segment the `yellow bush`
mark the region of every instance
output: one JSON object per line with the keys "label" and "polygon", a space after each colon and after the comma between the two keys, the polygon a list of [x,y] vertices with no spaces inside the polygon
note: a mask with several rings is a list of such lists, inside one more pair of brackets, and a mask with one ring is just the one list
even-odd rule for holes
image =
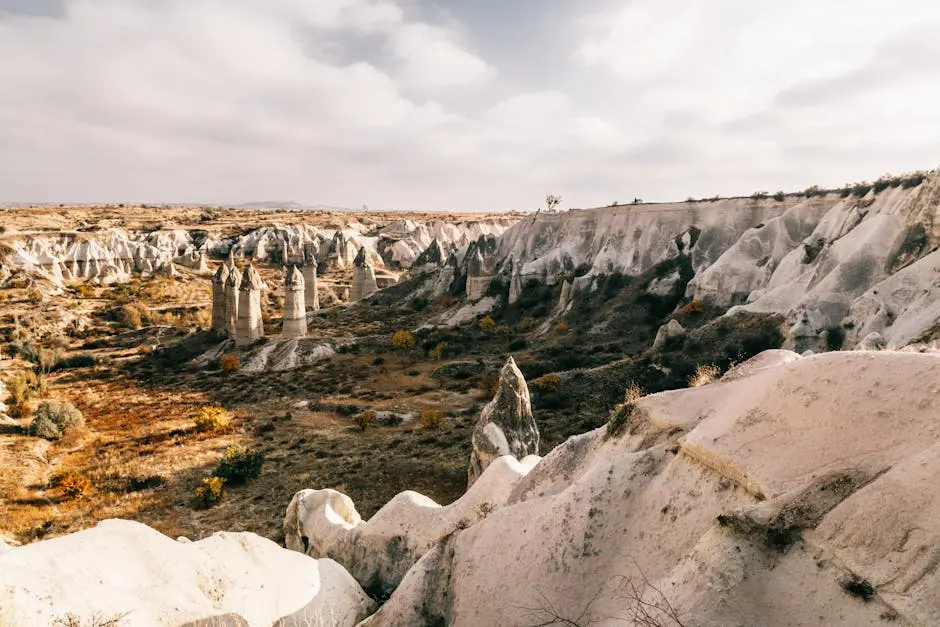
{"label": "yellow bush", "polygon": [[536,385],[541,392],[555,392],[558,390],[560,383],[560,377],[555,374],[546,374],[536,380]]}
{"label": "yellow bush", "polygon": [[700,387],[714,382],[720,375],[720,369],[716,366],[712,364],[706,365],[699,365],[696,369],[695,373],[689,378],[689,387]]}
{"label": "yellow bush", "polygon": [[569,333],[569,327],[568,323],[564,320],[560,320],[556,325],[556,332],[562,334]]}
{"label": "yellow bush", "polygon": [[363,433],[370,427],[374,426],[375,416],[375,411],[368,410],[354,417],[356,424]]}
{"label": "yellow bush", "polygon": [[65,473],[53,476],[50,482],[52,487],[60,489],[64,497],[69,500],[74,500],[83,498],[90,492],[92,485],[90,480],[86,477],[80,474],[73,472],[67,472]]}
{"label": "yellow bush", "polygon": [[684,314],[695,314],[703,312],[703,305],[702,301],[698,300],[693,300],[684,306],[680,311]]}
{"label": "yellow bush", "polygon": [[209,432],[220,431],[228,427],[231,421],[229,414],[224,408],[217,406],[203,406],[198,416],[195,420],[195,425],[196,431],[202,433]]}
{"label": "yellow bush", "polygon": [[37,289],[30,289],[26,295],[27,300],[34,303],[40,303],[43,299],[42,293]]}
{"label": "yellow bush", "polygon": [[496,331],[497,335],[504,336],[509,336],[511,333],[511,328],[507,325],[503,324],[496,327],[495,331]]}
{"label": "yellow bush", "polygon": [[478,321],[478,326],[483,330],[487,332],[493,332],[496,330],[497,326],[495,322],[491,316],[487,316]]}
{"label": "yellow bush", "polygon": [[419,425],[426,429],[438,429],[444,424],[444,412],[437,410],[423,410],[419,419]]}
{"label": "yellow bush", "polygon": [[195,493],[196,498],[203,507],[210,507],[220,502],[224,494],[225,478],[214,476],[203,479],[200,486],[196,488]]}
{"label": "yellow bush", "polygon": [[85,284],[80,284],[77,288],[78,293],[81,298],[87,299],[96,297],[96,290],[92,286]]}
{"label": "yellow bush", "polygon": [[428,353],[429,358],[435,361],[439,361],[443,359],[445,351],[448,345],[446,342],[440,342],[432,349]]}
{"label": "yellow bush", "polygon": [[220,367],[223,372],[230,372],[237,371],[240,365],[238,357],[233,354],[224,354],[220,360]]}
{"label": "yellow bush", "polygon": [[393,334],[391,342],[394,348],[400,350],[406,350],[414,348],[416,344],[414,336],[410,332],[403,330],[398,330]]}

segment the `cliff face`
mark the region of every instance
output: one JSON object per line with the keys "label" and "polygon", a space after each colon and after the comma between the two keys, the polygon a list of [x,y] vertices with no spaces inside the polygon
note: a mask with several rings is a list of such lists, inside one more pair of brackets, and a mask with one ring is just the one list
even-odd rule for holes
{"label": "cliff face", "polygon": [[[901,345],[922,337],[938,320],[938,315],[922,313],[929,303],[932,269],[938,262],[931,253],[940,243],[940,174],[933,173],[919,185],[890,187],[861,197],[834,193],[814,197],[788,196],[784,200],[739,198],[706,202],[619,206],[527,217],[510,229],[500,239],[498,259],[505,274],[510,264],[520,265],[523,278],[541,278],[551,283],[575,273],[589,276],[617,272],[637,276],[660,262],[683,255],[689,256],[694,272],[686,296],[730,308],[729,315],[744,311],[785,314],[796,346],[801,338],[818,338],[823,331],[844,324],[848,330],[859,328],[877,330]],[[879,293],[877,286],[902,270],[904,274]],[[902,315],[904,330],[893,334],[890,324]],[[912,312],[911,296],[923,301]],[[857,332],[848,332],[850,342],[861,338]],[[890,287],[893,297],[883,293]]]}

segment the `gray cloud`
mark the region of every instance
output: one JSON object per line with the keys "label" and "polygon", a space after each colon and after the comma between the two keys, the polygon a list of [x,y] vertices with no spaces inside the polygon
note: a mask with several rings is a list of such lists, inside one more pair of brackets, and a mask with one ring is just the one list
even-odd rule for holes
{"label": "gray cloud", "polygon": [[940,126],[935,124],[940,48],[934,39],[940,8],[925,0],[899,0],[889,13],[878,0],[796,0],[783,4],[766,0],[643,0],[594,2],[590,11],[574,0],[544,0],[538,12],[523,3],[414,0],[73,0],[0,0],[0,56],[16,61],[0,65],[0,196],[9,201],[163,201],[234,202],[273,197],[340,205],[429,209],[487,209],[537,206],[546,192],[560,193],[572,207],[636,198],[658,200],[839,183],[939,162]]}

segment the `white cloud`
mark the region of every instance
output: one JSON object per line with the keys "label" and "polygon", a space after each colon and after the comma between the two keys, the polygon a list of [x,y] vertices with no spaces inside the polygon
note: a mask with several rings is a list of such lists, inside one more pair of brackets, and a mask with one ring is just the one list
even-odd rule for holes
{"label": "white cloud", "polygon": [[425,88],[460,86],[482,82],[492,79],[496,73],[487,63],[458,44],[453,33],[443,28],[423,23],[405,24],[394,33],[392,43],[392,47],[396,55],[402,62],[404,78],[414,85]]}

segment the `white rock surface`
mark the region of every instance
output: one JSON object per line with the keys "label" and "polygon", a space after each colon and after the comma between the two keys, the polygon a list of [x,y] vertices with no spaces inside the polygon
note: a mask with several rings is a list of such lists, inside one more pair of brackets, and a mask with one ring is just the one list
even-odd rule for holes
{"label": "white rock surface", "polygon": [[670,339],[684,335],[686,331],[678,321],[673,319],[666,324],[661,326],[658,330],[652,346],[652,350],[660,350],[666,343]]}
{"label": "white rock surface", "polygon": [[285,295],[283,316],[282,339],[293,339],[306,337],[307,328],[305,294],[305,280],[299,268],[293,266],[287,270],[285,281]]}
{"label": "white rock surface", "polygon": [[316,557],[330,557],[344,565],[365,588],[385,597],[395,588],[412,565],[444,536],[478,522],[502,506],[518,483],[541,459],[531,455],[520,461],[508,455],[494,461],[472,487],[459,499],[450,505],[442,506],[416,492],[403,492],[394,498],[367,521],[362,520],[350,498],[334,490],[304,490],[295,494],[287,510],[284,522],[285,543],[288,548]]}
{"label": "white rock surface", "polygon": [[120,625],[143,626],[198,624],[220,617],[239,617],[250,626],[290,625],[354,625],[371,611],[373,605],[347,571],[330,559],[313,560],[251,533],[219,533],[198,542],[180,543],[136,522],[108,519],[92,529],[0,552],[0,622],[4,625],[48,625],[71,614],[86,622],[94,616],[109,618],[126,613]]}
{"label": "white rock surface", "polygon": [[[623,436],[606,438],[605,428],[575,437],[550,453],[518,484],[506,505],[480,522],[445,538],[417,562],[382,609],[363,624],[370,627],[435,623],[454,625],[531,625],[566,619],[581,624],[630,624],[634,588],[653,609],[672,606],[684,624],[711,627],[730,625],[884,625],[886,615],[897,625],[940,625],[935,548],[940,545],[939,498],[934,487],[940,452],[940,355],[890,352],[836,352],[805,358],[776,350],[739,367],[736,375],[707,386],[652,395],[636,403]],[[866,603],[842,587],[854,578],[872,585],[872,599]],[[671,624],[659,613],[660,624]]]}
{"label": "white rock surface", "polygon": [[348,300],[351,302],[356,302],[368,297],[378,290],[374,268],[369,260],[367,252],[365,248],[360,248],[353,265],[353,277]]}

